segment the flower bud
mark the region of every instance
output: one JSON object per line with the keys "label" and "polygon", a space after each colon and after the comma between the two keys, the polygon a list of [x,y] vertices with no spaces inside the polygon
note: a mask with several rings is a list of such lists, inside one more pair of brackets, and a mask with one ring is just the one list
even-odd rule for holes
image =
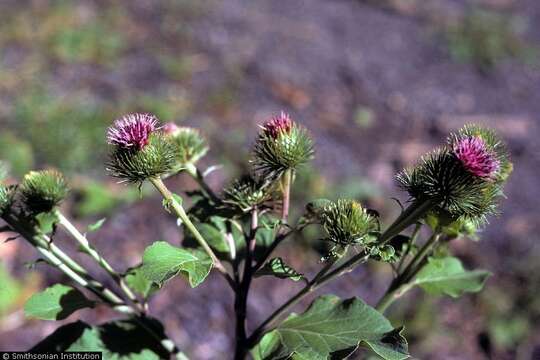
{"label": "flower bud", "polygon": [[359,203],[353,200],[340,199],[336,202],[332,202],[324,207],[320,215],[320,219],[321,223],[328,235],[328,240],[342,246],[360,244],[364,244],[369,237],[370,233],[377,230],[377,222],[375,218],[370,215]]}
{"label": "flower bud", "polygon": [[292,121],[288,115],[283,112],[278,116],[273,118],[264,125],[254,146],[254,159],[253,161],[255,170],[265,177],[278,178],[287,170],[294,169],[310,160],[313,156],[313,142],[305,128]]}
{"label": "flower bud", "polygon": [[184,127],[180,127],[173,123],[168,123],[163,128],[164,134],[169,137],[176,147],[175,153],[176,152],[175,158],[180,165],[194,164],[207,153],[209,149],[205,139],[196,128]]}
{"label": "flower bud", "polygon": [[8,186],[0,185],[0,215],[9,209],[12,205],[15,191],[13,186]]}
{"label": "flower bud", "polygon": [[48,212],[52,210],[61,203],[68,193],[68,188],[65,179],[62,174],[55,170],[46,170],[42,171],[32,171],[26,174],[20,188],[23,202],[30,211],[37,214],[38,213]]}
{"label": "flower bud", "polygon": [[246,175],[235,181],[228,187],[224,191],[224,196],[223,203],[230,207],[237,209],[242,212],[248,212],[254,208],[262,206],[271,199],[271,195],[267,185],[251,176],[252,175]]}
{"label": "flower bud", "polygon": [[169,136],[173,136],[177,135],[180,130],[180,127],[176,125],[176,124],[172,122],[169,122],[164,125],[163,125],[162,129],[164,134]]}

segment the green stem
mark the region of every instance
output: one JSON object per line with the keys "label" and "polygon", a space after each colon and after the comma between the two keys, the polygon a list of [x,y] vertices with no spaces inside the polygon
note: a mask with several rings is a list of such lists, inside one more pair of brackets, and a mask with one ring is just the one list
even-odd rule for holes
{"label": "green stem", "polygon": [[403,270],[402,277],[404,283],[410,281],[422,267],[424,261],[431,252],[439,240],[441,235],[441,234],[438,230],[432,234],[424,246],[420,249],[418,253],[408,266]]}
{"label": "green stem", "polygon": [[[136,321],[153,337],[160,341],[163,347],[173,355],[178,353],[178,349],[170,339],[166,338],[163,339],[158,335],[140,319],[141,312],[126,303],[120,297],[101,283],[93,278],[78,264],[56,246],[52,247],[52,243],[48,237],[31,230],[24,226],[13,216],[7,217],[3,218],[10,227],[12,229],[18,233],[37,249],[40,254],[52,265],[56,267],[72,280],[80,286],[86,289],[110,306],[114,310],[123,314],[129,315]],[[74,267],[83,270],[83,273],[73,270]]]}
{"label": "green stem", "polygon": [[416,200],[408,207],[404,210],[387,230],[380,236],[378,241],[381,246],[391,240],[392,238],[400,233],[405,229],[411,225],[415,223],[425,215],[437,202],[436,200],[432,199],[425,200]]}
{"label": "green stem", "polygon": [[292,171],[293,170],[289,169],[284,172],[281,180],[282,182],[283,203],[282,206],[282,219],[283,223],[287,224],[289,215],[290,203],[290,194],[292,178]]}
{"label": "green stem", "polygon": [[219,198],[206,182],[202,173],[196,166],[192,164],[188,164],[185,169],[190,176],[195,180],[204,193],[210,197],[214,203],[220,203],[221,201]]}
{"label": "green stem", "polygon": [[407,245],[407,248],[401,258],[397,267],[396,272],[399,274],[404,263],[411,250],[411,249],[415,242],[420,230],[422,226],[423,225],[419,222],[418,222],[415,227],[411,235]]}
{"label": "green stem", "polygon": [[414,277],[422,268],[425,264],[425,260],[439,239],[441,234],[438,230],[432,234],[428,240],[406,267],[401,274],[398,275],[390,285],[388,289],[383,296],[378,302],[375,308],[382,313],[397,299],[403,295],[407,291],[411,288],[410,283]]}
{"label": "green stem", "polygon": [[73,268],[83,268],[56,246],[53,247],[49,239],[44,235],[36,233],[27,229],[23,226],[14,218],[3,217],[4,219],[12,229],[18,233],[39,251],[49,263],[56,267],[76,283],[92,292],[99,298],[109,304],[116,311],[126,314],[135,314],[138,312],[127,304],[117,295],[98,281],[93,278],[85,271],[83,272],[77,271]]}
{"label": "green stem", "polygon": [[112,267],[90,244],[87,239],[61,212],[57,210],[56,213],[59,220],[59,224],[64,227],[67,232],[78,242],[84,252],[94,259],[114,280],[129,299],[131,301],[142,311],[145,311],[133,291],[126,283],[123,277],[116,271]]}
{"label": "green stem", "polygon": [[234,284],[226,269],[197,229],[191,221],[180,203],[175,198],[160,178],[149,179],[150,181],[156,188],[170,205],[178,217],[179,217],[186,227],[193,235],[199,244],[211,259],[215,268],[221,273],[222,273],[230,284]]}

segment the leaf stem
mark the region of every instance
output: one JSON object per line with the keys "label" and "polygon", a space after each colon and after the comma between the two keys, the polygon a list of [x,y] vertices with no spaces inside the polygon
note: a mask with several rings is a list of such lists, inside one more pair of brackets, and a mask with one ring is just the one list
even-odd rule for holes
{"label": "leaf stem", "polygon": [[395,236],[402,232],[406,228],[415,223],[427,213],[437,203],[437,199],[427,199],[425,200],[416,200],[400,214],[396,220],[391,224],[379,238],[378,241],[379,245],[383,245],[389,241]]}
{"label": "leaf stem", "polygon": [[292,179],[292,169],[287,169],[283,174],[281,181],[283,198],[282,211],[282,219],[283,223],[287,224],[289,215],[290,203],[290,195]]}
{"label": "leaf stem", "polygon": [[113,279],[119,286],[128,298],[131,301],[138,307],[141,312],[144,312],[144,308],[131,288],[126,283],[123,277],[115,270],[111,266],[90,244],[87,239],[61,212],[57,210],[56,214],[59,220],[59,224],[78,242],[84,252],[94,259]]}
{"label": "leaf stem", "polygon": [[99,298],[107,303],[116,311],[126,314],[137,314],[137,310],[127,304],[117,295],[98,281],[93,278],[83,269],[83,273],[74,269],[73,265],[76,265],[75,268],[83,268],[57,247],[52,244],[47,236],[28,229],[19,223],[18,219],[11,217],[3,217],[4,221],[15,231],[23,237],[41,253],[49,263],[56,267],[76,283],[93,293]]}
{"label": "leaf stem", "polygon": [[402,296],[410,287],[408,284],[421,269],[424,266],[426,258],[439,240],[441,234],[437,229],[430,237],[415,256],[405,268],[401,274],[400,274],[393,280],[388,289],[375,307],[379,312],[384,313],[387,308],[398,298]]}
{"label": "leaf stem", "polygon": [[399,274],[403,265],[404,265],[405,260],[410,252],[412,247],[413,246],[415,242],[422,225],[419,221],[417,223],[411,235],[407,245],[407,248],[401,258],[397,267],[396,272]]}

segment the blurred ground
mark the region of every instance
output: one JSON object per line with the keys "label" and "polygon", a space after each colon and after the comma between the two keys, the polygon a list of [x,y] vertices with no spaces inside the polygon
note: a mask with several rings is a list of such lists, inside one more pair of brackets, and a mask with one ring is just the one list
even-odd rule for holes
{"label": "blurred ground", "polygon": [[[247,152],[258,126],[269,114],[285,109],[312,131],[317,143],[317,158],[313,167],[305,171],[296,190],[297,198],[344,195],[360,197],[390,216],[399,211],[389,198],[400,195],[393,184],[392,174],[444,139],[447,132],[469,122],[480,122],[498,129],[509,144],[515,166],[500,217],[493,219],[479,242],[459,241],[452,246],[468,267],[483,267],[495,273],[482,293],[457,299],[429,299],[417,292],[393,308],[390,317],[397,324],[406,323],[411,352],[419,359],[540,359],[540,301],[536,298],[540,287],[540,225],[539,186],[540,150],[538,118],[540,111],[540,72],[537,56],[540,39],[540,3],[534,0],[406,0],[204,1],[27,1],[3,0],[0,5],[0,157],[10,159],[17,176],[34,166],[53,165],[71,173],[75,185],[73,210],[88,223],[109,211],[116,201],[123,203],[94,240],[119,268],[136,264],[145,246],[158,239],[180,242],[173,219],[154,217],[162,205],[155,196],[132,205],[135,194],[115,195],[115,202],[103,204],[104,196],[119,193],[112,183],[104,187],[86,177],[103,180],[104,130],[113,119],[124,112],[140,110],[155,112],[162,119],[199,127],[211,138],[212,150],[204,165],[225,163],[225,170],[210,176],[216,188],[246,166],[239,149]],[[232,298],[219,279],[213,277],[199,288],[190,291],[180,279],[169,285],[152,303],[154,315],[163,319],[172,338],[195,359],[222,359],[230,354],[232,323],[224,316],[230,312]],[[21,303],[32,289],[59,279],[59,274],[41,265],[30,273],[21,265],[35,257],[24,243],[10,242],[0,247],[1,262],[24,283],[16,292]],[[20,304],[11,305],[0,321],[0,349],[23,350],[54,329],[57,323],[26,322],[20,314]],[[355,272],[321,292],[335,291],[344,296],[360,296],[373,303],[384,289],[380,284],[390,276],[385,269],[373,266]],[[252,293],[251,310],[256,323],[294,291],[292,285],[261,280]],[[309,253],[289,260],[307,273],[316,268],[317,256]],[[93,321],[106,319],[110,314],[88,312],[83,315]],[[193,185],[182,177],[173,184],[180,190]]]}

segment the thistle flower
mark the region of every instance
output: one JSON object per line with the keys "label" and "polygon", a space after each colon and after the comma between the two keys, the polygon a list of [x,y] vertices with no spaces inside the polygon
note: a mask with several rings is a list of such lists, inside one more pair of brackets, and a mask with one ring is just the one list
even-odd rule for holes
{"label": "thistle flower", "polygon": [[500,183],[505,181],[508,177],[512,170],[512,165],[508,158],[508,153],[505,145],[493,130],[488,129],[475,125],[467,125],[458,131],[450,135],[447,141],[453,153],[462,163],[467,170],[477,176],[493,180]]}
{"label": "thistle flower", "polygon": [[155,132],[149,135],[148,144],[142,149],[135,149],[125,148],[118,146],[114,148],[110,155],[110,159],[106,168],[113,176],[121,179],[127,182],[140,184],[150,178],[156,178],[171,171],[175,165],[175,145],[166,137],[162,133]]}
{"label": "thistle flower", "polygon": [[480,137],[467,137],[458,140],[453,146],[453,153],[461,162],[466,170],[479,177],[488,178],[493,178],[495,174],[499,169],[500,165],[499,162],[492,153],[488,151],[484,142]]}
{"label": "thistle flower", "polygon": [[61,203],[68,193],[68,188],[65,179],[62,174],[55,170],[46,170],[42,171],[32,171],[25,175],[20,188],[23,202],[31,212],[38,213],[49,212]]}
{"label": "thistle flower", "polygon": [[328,235],[328,240],[342,246],[344,246],[364,243],[372,231],[377,231],[377,223],[375,218],[368,214],[366,210],[357,202],[353,200],[341,199],[336,202],[332,202],[325,206],[320,216],[321,223]]}
{"label": "thistle flower", "polygon": [[113,126],[109,128],[107,137],[109,144],[113,145],[113,149],[110,155],[110,159],[107,165],[107,170],[115,177],[121,178],[125,181],[133,183],[141,183],[147,179],[158,177],[172,170],[175,164],[174,155],[174,145],[169,138],[165,136],[160,132],[156,131],[158,122],[157,118],[151,114],[145,114],[135,113],[126,115],[114,122]]}
{"label": "thistle flower", "polygon": [[112,127],[108,128],[107,139],[109,144],[128,149],[134,149],[142,150],[149,142],[150,134],[155,131],[158,120],[153,114],[132,113],[134,114],[128,114],[115,121]]}
{"label": "thistle flower", "polygon": [[282,112],[280,116],[272,118],[263,127],[254,147],[254,158],[253,162],[255,170],[260,173],[263,177],[276,178],[280,177],[285,171],[296,168],[309,160],[313,157],[313,142],[305,128],[292,121],[288,115]]}
{"label": "thistle flower", "polygon": [[235,181],[228,187],[224,191],[223,203],[230,207],[235,208],[243,212],[248,212],[255,207],[260,207],[262,206],[271,199],[271,194],[267,185],[256,179],[250,175],[246,175]]}
{"label": "thistle flower", "polygon": [[169,136],[176,147],[176,159],[180,165],[194,164],[207,153],[209,149],[204,138],[197,129],[186,127],[180,127],[173,123],[168,123],[162,128],[165,135]]}

